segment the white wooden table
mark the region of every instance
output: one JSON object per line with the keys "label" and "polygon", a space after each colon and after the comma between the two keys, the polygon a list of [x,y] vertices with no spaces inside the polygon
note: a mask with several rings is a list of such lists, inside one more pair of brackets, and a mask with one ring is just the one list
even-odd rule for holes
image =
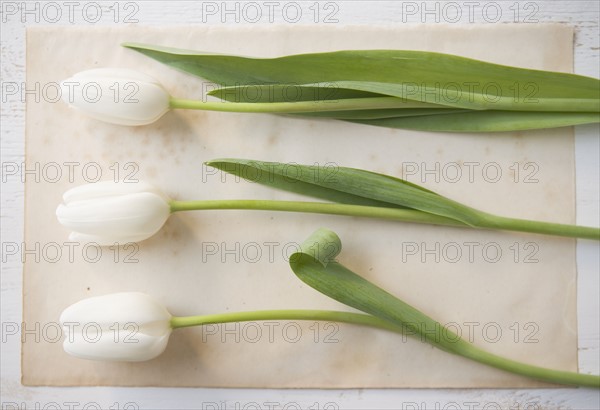
{"label": "white wooden table", "polygon": [[[576,27],[575,50],[575,73],[598,77],[600,70],[599,1],[532,1],[322,1],[257,1],[253,2],[189,1],[46,1],[4,1],[0,2],[1,40],[1,160],[2,164],[1,203],[1,242],[2,246],[1,305],[2,340],[1,347],[1,409],[176,409],[306,409],[560,409],[600,409],[600,393],[594,390],[580,389],[508,390],[278,390],[143,388],[31,388],[20,385],[20,337],[18,332],[21,320],[21,259],[9,253],[11,245],[21,246],[23,238],[23,182],[10,175],[12,167],[24,161],[24,126],[25,106],[19,94],[25,78],[25,29],[27,25],[43,24],[62,25],[79,24],[83,25],[246,24],[486,24],[559,22]],[[598,243],[581,240],[578,244],[578,297],[579,359],[580,371],[598,374],[600,370],[600,280]],[[576,126],[577,204],[577,224],[599,226],[600,147],[599,126]]]}

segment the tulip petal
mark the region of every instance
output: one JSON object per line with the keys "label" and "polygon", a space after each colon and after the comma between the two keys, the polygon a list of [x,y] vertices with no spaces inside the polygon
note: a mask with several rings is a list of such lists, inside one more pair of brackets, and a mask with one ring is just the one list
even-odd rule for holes
{"label": "tulip petal", "polygon": [[147,192],[154,193],[162,197],[168,202],[169,198],[157,188],[153,185],[144,181],[139,181],[130,183],[122,181],[117,182],[111,181],[100,181],[100,182],[85,184],[70,189],[63,194],[63,199],[66,204],[76,201],[103,197],[116,196],[128,194]]}
{"label": "tulip petal", "polygon": [[170,331],[166,334],[156,337],[151,336],[140,333],[135,333],[128,330],[116,331],[107,329],[98,334],[79,332],[68,334],[63,344],[64,351],[73,356],[83,359],[94,360],[135,362],[151,360],[160,355],[166,348],[170,335]]}
{"label": "tulip petal", "polygon": [[62,312],[59,322],[73,322],[82,323],[93,322],[98,324],[102,327],[109,327],[117,323],[121,325],[128,323],[134,323],[141,327],[149,323],[160,322],[166,322],[163,330],[170,329],[169,323],[171,315],[162,304],[153,298],[143,293],[135,292],[122,292],[84,299],[70,306]]}
{"label": "tulip petal", "polygon": [[108,79],[120,78],[131,81],[139,81],[156,84],[160,84],[155,78],[144,73],[129,69],[121,68],[96,68],[94,69],[84,70],[71,77],[80,80],[93,80],[99,78],[110,78]]}
{"label": "tulip petal", "polygon": [[118,237],[114,235],[108,236],[90,235],[84,234],[77,232],[71,232],[68,238],[70,242],[75,242],[81,244],[85,244],[101,246],[116,246],[123,245],[140,242],[146,239],[148,239],[148,235],[144,234],[144,235]]}

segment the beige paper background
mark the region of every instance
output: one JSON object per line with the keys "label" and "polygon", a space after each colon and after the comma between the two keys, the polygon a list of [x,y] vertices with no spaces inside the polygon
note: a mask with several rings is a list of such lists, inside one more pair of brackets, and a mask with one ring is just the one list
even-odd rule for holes
{"label": "beige paper background", "polygon": [[[134,177],[152,182],[176,199],[253,198],[293,198],[289,195],[213,174],[202,166],[202,161],[220,157],[242,157],[295,163],[335,163],[400,176],[416,162],[420,170],[440,164],[439,183],[431,176],[405,175],[408,179],[477,208],[502,215],[574,223],[574,188],[573,137],[571,128],[520,133],[486,134],[435,134],[378,128],[325,120],[307,120],[264,115],[176,111],[150,126],[130,128],[100,123],[70,110],[65,104],[27,101],[27,169],[57,163],[63,174],[56,181],[27,179],[26,190],[25,236],[27,249],[40,247],[40,261],[27,254],[24,272],[24,320],[31,329],[37,322],[47,337],[27,337],[22,350],[22,382],[28,385],[95,385],[340,388],[351,387],[527,387],[537,383],[455,357],[416,341],[381,331],[342,325],[338,329],[312,323],[301,323],[298,338],[296,324],[260,325],[239,328],[240,340],[220,329],[215,336],[198,328],[175,331],[164,354],[153,361],[129,364],[84,361],[65,355],[54,331],[62,309],[84,297],[133,290],[149,293],[165,303],[174,316],[258,309],[303,308],[346,309],[302,284],[289,269],[285,255],[320,225],[335,230],[345,245],[339,261],[456,330],[492,352],[537,365],[577,371],[575,240],[502,232],[476,231],[340,217],[244,211],[199,212],[174,215],[158,235],[140,244],[133,263],[123,262],[133,249],[104,250],[96,264],[83,256],[83,246],[77,245],[70,259],[66,245],[68,233],[57,223],[53,213],[64,191],[85,181],[81,174],[86,163],[90,177],[99,166],[104,179],[112,179],[119,168],[121,178],[138,169]],[[83,69],[111,66],[137,69],[157,77],[175,97],[199,98],[203,93],[202,81],[172,70],[118,45],[126,40],[261,57],[340,49],[398,48],[440,51],[525,67],[570,71],[572,64],[572,29],[557,25],[496,25],[467,27],[224,27],[30,28],[27,41],[27,84],[57,82]],[[440,261],[426,255],[425,263],[405,251],[415,244],[422,250],[439,247]],[[494,184],[481,176],[484,164],[502,169],[502,177]],[[448,162],[462,164],[463,177],[453,183],[453,174],[441,171]],[[42,255],[54,243],[63,251],[55,263]],[[495,250],[503,252],[498,262],[485,261],[481,249]],[[471,182],[466,164],[478,162]],[[522,179],[534,171],[537,182],[525,183]],[[451,262],[457,245],[463,254],[457,262]],[[523,263],[526,256],[537,249],[533,263]],[[66,163],[76,162],[71,182]],[[498,327],[502,333],[498,341],[491,342]],[[469,261],[468,246],[474,246],[473,261]],[[254,344],[257,328],[263,333]],[[521,250],[515,263],[515,246]]]}

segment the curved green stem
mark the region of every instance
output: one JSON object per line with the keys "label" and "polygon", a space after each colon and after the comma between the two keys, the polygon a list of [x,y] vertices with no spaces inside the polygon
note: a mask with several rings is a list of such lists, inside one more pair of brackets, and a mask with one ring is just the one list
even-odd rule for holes
{"label": "curved green stem", "polygon": [[580,238],[596,240],[600,240],[600,228],[589,227],[528,220],[504,217],[488,214],[484,214],[480,222],[479,226],[483,228],[500,229],[514,231],[537,233],[541,234]]}
{"label": "curved green stem", "polygon": [[[284,320],[318,321],[339,322],[371,327],[395,332],[407,335],[406,329],[371,315],[337,311],[315,310],[264,310],[260,311],[237,312],[218,314],[181,317],[172,317],[170,326],[174,329],[204,325],[238,322]],[[548,369],[530,365],[501,357],[487,352],[467,343],[459,339],[455,349],[442,349],[448,352],[453,353],[496,368],[542,381],[554,383],[600,388],[600,380],[598,376]]]}
{"label": "curved green stem", "polygon": [[317,310],[264,310],[258,311],[239,312],[207,315],[180,317],[172,317],[170,326],[174,329],[202,325],[226,323],[238,322],[282,320],[320,321],[339,322],[368,326],[402,333],[402,329],[388,322],[373,316],[365,314],[335,311]]}
{"label": "curved green stem", "polygon": [[406,100],[394,97],[374,97],[372,98],[359,98],[335,100],[326,102],[321,100],[290,102],[256,103],[216,101],[207,101],[183,99],[171,98],[170,103],[170,108],[175,109],[190,109],[214,111],[229,112],[254,113],[302,113],[342,111],[353,110],[399,108],[447,108],[446,106],[415,101]]}
{"label": "curved green stem", "polygon": [[[343,204],[300,201],[251,200],[202,200],[198,201],[170,201],[171,212],[199,210],[256,210],[312,213],[374,218],[379,219],[447,226],[468,227],[465,223],[449,218],[417,210]],[[600,229],[596,228],[508,218],[482,213],[474,228],[493,229],[526,232],[567,237],[575,237],[600,240]]]}
{"label": "curved green stem", "polygon": [[568,385],[596,388],[600,388],[600,376],[564,371],[549,369],[531,365],[498,356],[470,345],[470,348],[464,349],[457,354],[462,356],[492,367],[545,382]]}
{"label": "curved green stem", "polygon": [[258,210],[313,213],[363,217],[411,222],[453,226],[467,226],[461,222],[448,218],[416,210],[344,204],[297,201],[253,200],[202,200],[198,201],[170,201],[171,212],[199,210]]}

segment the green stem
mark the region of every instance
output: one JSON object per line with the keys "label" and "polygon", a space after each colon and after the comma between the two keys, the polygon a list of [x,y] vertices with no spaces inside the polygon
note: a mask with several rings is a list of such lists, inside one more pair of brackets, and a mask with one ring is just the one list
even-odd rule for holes
{"label": "green stem", "polygon": [[[346,312],[319,310],[265,310],[261,311],[240,312],[182,317],[172,317],[170,326],[174,329],[201,325],[256,321],[287,320],[316,321],[339,322],[371,327],[406,334],[405,329],[371,315]],[[600,378],[597,376],[547,369],[518,362],[489,353],[459,339],[455,349],[448,349],[447,351],[502,370],[547,382],[599,388],[600,384]]]}
{"label": "green stem", "polygon": [[296,201],[252,200],[202,200],[198,201],[170,201],[171,212],[199,210],[259,210],[312,213],[362,217],[430,224],[454,226],[467,226],[462,223],[452,219],[416,210],[343,204]]}
{"label": "green stem", "polygon": [[[198,201],[170,201],[171,212],[199,210],[256,210],[312,213],[373,218],[388,220],[448,226],[468,227],[469,226],[456,220],[417,210],[343,204],[299,201],[250,200],[202,200]],[[535,233],[567,237],[575,237],[600,240],[600,228],[595,228],[516,219],[481,213],[482,217],[474,228],[482,228]]]}
{"label": "green stem", "polygon": [[[470,110],[482,110],[464,106],[458,107],[425,102],[390,96],[382,97],[354,98],[331,100],[317,100],[286,102],[241,102],[196,100],[175,98],[171,97],[170,102],[170,109],[190,109],[227,112],[258,113],[310,113],[361,110],[388,109],[400,108],[404,109],[421,108],[441,109],[458,108]],[[498,101],[490,102],[478,95],[479,107],[484,107],[483,111],[488,110],[551,112],[569,112],[596,113],[600,110],[598,100],[592,99],[568,99],[552,98],[542,99],[533,103],[516,102],[511,98],[504,98]]]}
{"label": "green stem", "polygon": [[500,229],[513,231],[537,233],[541,234],[580,238],[596,240],[600,240],[600,228],[586,227],[574,225],[562,224],[511,218],[487,214],[483,214],[483,217],[478,226],[482,228]]}
{"label": "green stem", "polygon": [[600,376],[564,371],[549,369],[531,365],[501,357],[480,349],[470,344],[468,349],[462,349],[457,354],[483,364],[516,374],[542,381],[552,383],[587,387],[600,388]]}
{"label": "green stem", "polygon": [[256,103],[216,101],[206,101],[171,98],[169,108],[176,109],[191,109],[226,112],[257,113],[307,113],[326,111],[326,112],[337,111],[372,109],[405,108],[447,108],[446,106],[415,101],[409,101],[394,97],[375,97],[371,98],[364,98],[344,99],[324,102],[319,100],[309,101],[288,102]]}
{"label": "green stem", "polygon": [[261,311],[238,312],[218,314],[181,317],[172,317],[170,326],[174,329],[202,325],[226,323],[256,321],[283,320],[322,321],[348,323],[378,328],[398,332],[403,332],[398,327],[388,322],[367,314],[320,310],[265,310]]}

